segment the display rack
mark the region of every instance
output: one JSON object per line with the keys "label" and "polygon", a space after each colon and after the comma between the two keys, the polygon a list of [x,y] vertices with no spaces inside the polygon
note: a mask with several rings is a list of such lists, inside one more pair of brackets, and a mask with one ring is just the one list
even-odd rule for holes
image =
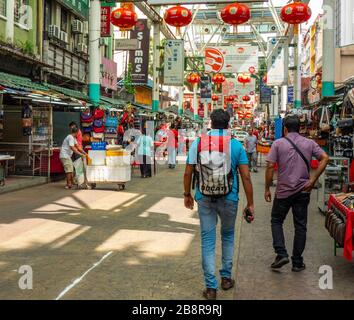
{"label": "display rack", "polygon": [[349,181],[349,173],[350,159],[342,157],[330,157],[329,163],[325,171],[321,176],[319,180],[319,187],[317,193],[317,202],[319,210],[324,213],[328,211],[328,202],[330,194],[337,194],[342,192],[344,186],[348,185]]}

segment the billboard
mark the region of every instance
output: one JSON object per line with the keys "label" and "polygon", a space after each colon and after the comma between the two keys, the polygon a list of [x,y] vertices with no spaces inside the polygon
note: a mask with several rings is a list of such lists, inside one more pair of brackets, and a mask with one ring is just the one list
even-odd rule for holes
{"label": "billboard", "polygon": [[256,73],[258,70],[258,52],[259,54],[258,46],[237,45],[235,46],[206,47],[205,52],[205,71],[215,73],[240,73],[244,72],[251,73]]}
{"label": "billboard", "polygon": [[129,62],[132,67],[132,84],[146,84],[148,81],[149,54],[150,34],[150,30],[148,26],[148,19],[139,19],[134,29],[130,33],[130,39],[138,39],[138,49],[130,51]]}
{"label": "billboard", "polygon": [[184,41],[179,39],[174,40],[166,40],[164,48],[164,81],[163,81],[165,85],[178,86],[183,86],[184,82],[184,62],[185,56],[184,45]]}
{"label": "billboard", "polygon": [[101,37],[111,37],[111,7],[109,6],[101,6]]}
{"label": "billboard", "polygon": [[273,37],[268,39],[268,52],[272,53],[268,56],[267,65],[267,85],[272,86],[280,86],[288,84],[288,77],[289,69],[288,71],[289,51],[289,43],[287,37]]}
{"label": "billboard", "polygon": [[272,90],[270,86],[269,88],[265,82],[264,83],[263,77],[261,77],[260,82],[260,103],[263,104],[270,104],[272,101]]}
{"label": "billboard", "polygon": [[202,76],[201,79],[201,90],[200,88],[201,102],[204,103],[209,103],[211,102],[212,92],[212,87],[211,78],[208,76]]}
{"label": "billboard", "polygon": [[223,84],[223,95],[226,96],[233,95],[237,95],[239,99],[235,99],[240,103],[242,103],[242,97],[246,95],[251,96],[255,96],[256,80],[253,78],[251,78],[251,83],[250,83],[243,85],[236,80],[238,79],[227,79]]}

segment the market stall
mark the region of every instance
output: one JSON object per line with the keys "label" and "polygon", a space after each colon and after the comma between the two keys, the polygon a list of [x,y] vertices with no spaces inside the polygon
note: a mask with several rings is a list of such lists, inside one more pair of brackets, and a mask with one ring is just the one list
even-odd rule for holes
{"label": "market stall", "polygon": [[353,192],[348,194],[330,195],[328,203],[328,212],[326,216],[326,220],[325,224],[328,231],[331,236],[334,240],[334,250],[335,256],[337,252],[337,248],[343,248],[343,257],[351,262],[353,254],[352,255],[354,240],[353,236],[354,218],[354,196]]}

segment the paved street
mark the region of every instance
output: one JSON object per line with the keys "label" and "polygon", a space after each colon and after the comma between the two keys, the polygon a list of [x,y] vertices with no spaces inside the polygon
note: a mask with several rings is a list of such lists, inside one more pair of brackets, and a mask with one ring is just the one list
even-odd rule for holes
{"label": "paved street", "polygon": [[[199,226],[197,214],[183,208],[182,191],[183,165],[174,171],[160,169],[158,175],[152,179],[139,179],[137,169],[133,181],[127,185],[127,190],[123,192],[113,190],[63,190],[63,183],[55,183],[0,195],[0,299],[200,299],[203,286],[200,259]],[[332,242],[324,228],[324,217],[317,212],[313,195],[309,231],[308,249],[305,258],[309,269],[301,274],[293,274],[288,266],[280,273],[270,272],[269,265],[273,259],[269,221],[270,206],[263,203],[263,171],[254,176],[257,217],[254,224],[246,225],[239,216],[237,227],[241,241],[236,251],[238,262],[236,270],[237,286],[235,292],[220,292],[219,299],[291,299],[354,298],[354,264],[333,256]],[[325,293],[318,288],[318,267],[324,264],[332,265],[334,273],[334,290]],[[17,271],[22,265],[30,265],[33,269],[33,290],[21,290],[17,284],[21,276]],[[290,218],[286,229],[291,230]],[[240,206],[245,204],[243,194]],[[220,259],[220,246],[218,246],[218,256]]]}

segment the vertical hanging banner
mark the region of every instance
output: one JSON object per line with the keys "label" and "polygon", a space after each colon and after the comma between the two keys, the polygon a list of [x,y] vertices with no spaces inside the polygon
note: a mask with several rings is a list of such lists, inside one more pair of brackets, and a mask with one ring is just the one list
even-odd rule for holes
{"label": "vertical hanging banner", "polygon": [[267,70],[268,68],[267,77],[267,86],[280,86],[288,84],[288,77],[289,69],[288,71],[289,59],[289,45],[287,37],[273,37],[268,39],[268,52],[273,53],[269,57],[267,61]]}
{"label": "vertical hanging banner", "polygon": [[201,88],[200,92],[201,100],[202,103],[210,103],[213,101],[211,100],[212,94],[212,85],[211,80],[209,76],[201,76]]}
{"label": "vertical hanging banner", "polygon": [[215,73],[240,73],[242,72],[253,73],[258,71],[258,58],[259,50],[257,46],[239,45],[234,46],[208,47],[205,50],[205,71]]}
{"label": "vertical hanging banner", "polygon": [[176,86],[184,86],[184,63],[185,57],[184,44],[184,40],[177,40],[166,40],[164,48],[164,77],[163,81],[165,85]]}
{"label": "vertical hanging banner", "polygon": [[260,82],[260,104],[270,104],[272,100],[272,89],[269,87],[268,87],[263,78],[264,77],[261,77]]}
{"label": "vertical hanging banner", "polygon": [[107,6],[101,6],[101,37],[110,37],[111,35],[111,7]]}
{"label": "vertical hanging banner", "polygon": [[132,84],[144,84],[148,83],[149,54],[150,34],[150,30],[148,26],[148,19],[139,19],[134,29],[130,33],[130,39],[138,39],[138,49],[130,51],[129,63],[131,64],[132,68]]}

